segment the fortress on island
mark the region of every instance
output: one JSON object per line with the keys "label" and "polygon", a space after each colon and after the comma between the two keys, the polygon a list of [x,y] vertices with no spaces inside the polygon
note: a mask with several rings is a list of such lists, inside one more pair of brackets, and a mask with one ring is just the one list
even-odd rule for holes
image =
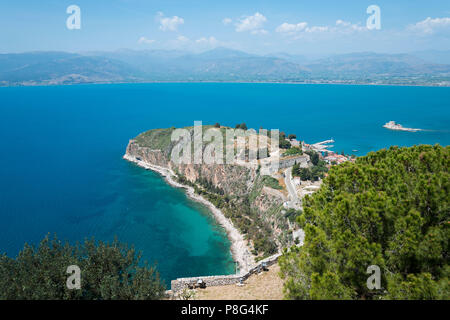
{"label": "fortress on island", "polygon": [[404,127],[400,124],[398,124],[394,121],[390,121],[383,125],[383,127],[391,130],[404,131],[412,132],[423,131],[422,129],[412,128],[408,128]]}

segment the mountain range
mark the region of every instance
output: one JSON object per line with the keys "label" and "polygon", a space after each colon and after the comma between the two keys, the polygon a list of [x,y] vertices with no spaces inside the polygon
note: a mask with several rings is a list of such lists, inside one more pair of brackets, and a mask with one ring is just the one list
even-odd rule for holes
{"label": "mountain range", "polygon": [[387,54],[368,52],[333,55],[319,59],[313,59],[300,55],[294,55],[282,52],[273,54],[259,55],[221,47],[200,53],[195,53],[173,50],[133,50],[125,49],[109,52],[92,52],[78,53],[56,52],[36,52],[0,54],[0,86],[23,85],[41,85],[87,83],[149,82],[156,81],[262,81],[268,82],[333,83],[402,84],[437,85],[450,85],[450,51],[424,51],[405,54]]}

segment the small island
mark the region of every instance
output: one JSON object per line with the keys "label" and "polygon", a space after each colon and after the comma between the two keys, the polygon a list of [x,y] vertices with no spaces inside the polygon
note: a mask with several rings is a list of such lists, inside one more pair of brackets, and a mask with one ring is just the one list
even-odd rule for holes
{"label": "small island", "polygon": [[413,128],[408,128],[404,127],[400,124],[398,124],[394,121],[390,121],[383,125],[383,127],[391,130],[404,131],[412,132],[423,131],[423,129]]}

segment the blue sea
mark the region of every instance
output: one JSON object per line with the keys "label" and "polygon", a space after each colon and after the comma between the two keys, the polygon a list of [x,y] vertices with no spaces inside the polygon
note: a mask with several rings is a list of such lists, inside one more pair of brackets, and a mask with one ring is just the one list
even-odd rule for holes
{"label": "blue sea", "polygon": [[[135,246],[149,263],[156,263],[163,279],[169,281],[177,277],[233,273],[236,269],[230,253],[230,244],[223,229],[214,222],[206,208],[188,199],[182,190],[172,188],[157,174],[138,167],[122,159],[129,139],[148,129],[175,126],[191,126],[195,120],[202,120],[204,124],[219,123],[233,127],[238,123],[245,122],[249,128],[279,129],[287,134],[295,133],[299,139],[312,143],[333,138],[335,151],[359,155],[393,145],[404,146],[439,143],[447,146],[450,142],[450,88],[426,87],[315,85],[272,84],[161,83],[157,84],[130,84],[0,88],[0,251],[15,257],[26,241],[34,245],[48,233],[56,233],[59,238],[74,242],[93,236],[100,240],[111,241],[116,237],[121,241]],[[385,130],[382,125],[391,119],[407,127],[427,129],[422,132],[404,132]]]}

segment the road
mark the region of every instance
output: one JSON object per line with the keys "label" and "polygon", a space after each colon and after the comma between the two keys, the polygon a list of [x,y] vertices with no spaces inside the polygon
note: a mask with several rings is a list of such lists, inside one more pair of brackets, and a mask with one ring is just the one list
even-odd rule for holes
{"label": "road", "polygon": [[289,194],[289,197],[290,201],[288,201],[288,206],[297,210],[301,208],[301,202],[298,196],[292,180],[292,167],[288,167],[284,172],[285,177],[284,178],[285,184]]}

